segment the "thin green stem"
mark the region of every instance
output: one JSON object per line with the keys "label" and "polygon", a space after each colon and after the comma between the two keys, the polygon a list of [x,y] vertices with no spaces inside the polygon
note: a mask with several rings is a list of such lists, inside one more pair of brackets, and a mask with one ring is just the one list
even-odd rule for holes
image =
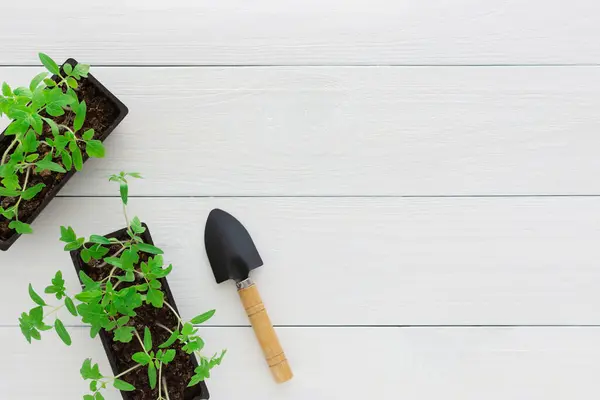
{"label": "thin green stem", "polygon": [[168,392],[167,381],[165,377],[164,379],[163,377],[162,382],[164,386],[164,390],[166,398],[166,400],[170,400],[169,394]]}
{"label": "thin green stem", "polygon": [[177,312],[168,302],[164,301],[164,304],[171,310],[178,320],[178,328],[180,324],[181,325],[183,326],[184,324],[183,320],[182,320]]}
{"label": "thin green stem", "polygon": [[155,326],[156,325],[162,328],[172,334],[173,332],[173,331],[164,325],[158,322],[155,322]]}
{"label": "thin green stem", "polygon": [[140,343],[143,350],[148,356],[150,356],[148,352],[146,350],[143,342],[138,332],[134,328],[134,333],[136,337]]}
{"label": "thin green stem", "polygon": [[131,372],[136,369],[141,367],[141,365],[140,364],[136,364],[135,366],[119,374],[112,379],[117,379],[122,376],[127,374],[127,373]]}
{"label": "thin green stem", "polygon": [[0,165],[4,165],[7,157],[9,153],[18,141],[18,139],[16,136],[15,138],[11,143],[4,153],[0,162]]}
{"label": "thin green stem", "polygon": [[[113,255],[113,257],[115,257],[119,255],[121,253],[127,248],[125,246],[122,248]],[[108,264],[106,261],[104,262],[95,268],[101,268],[107,265]]]}
{"label": "thin green stem", "polygon": [[127,207],[125,203],[122,204],[123,212],[126,221],[127,231],[132,235],[130,236],[134,236],[130,226],[130,223],[127,212]]}
{"label": "thin green stem", "polygon": [[[27,169],[25,178],[22,190],[24,192],[27,186],[30,174],[31,169],[30,165]],[[14,207],[15,213],[15,218],[18,222],[19,219],[18,214],[18,208],[23,198],[21,194],[18,200]]]}
{"label": "thin green stem", "polygon": [[63,303],[62,305],[55,307],[54,307],[52,311],[47,314],[43,316],[44,319],[57,312],[65,306]]}
{"label": "thin green stem", "polygon": [[162,380],[162,360],[159,366],[158,376],[158,380],[159,384],[158,385],[159,387],[159,391],[158,395],[160,399],[163,396],[161,395],[162,391],[162,384],[161,386]]}

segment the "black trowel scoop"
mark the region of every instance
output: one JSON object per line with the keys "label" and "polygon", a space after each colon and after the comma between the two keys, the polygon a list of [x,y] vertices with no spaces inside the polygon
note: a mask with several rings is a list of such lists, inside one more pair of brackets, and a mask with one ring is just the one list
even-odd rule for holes
{"label": "black trowel scoop", "polygon": [[219,209],[215,209],[210,212],[207,221],[205,231],[205,241],[206,251],[217,282],[220,283],[230,279],[235,280],[239,295],[275,380],[279,383],[284,382],[292,378],[293,374],[262,301],[256,285],[249,277],[250,271],[261,266],[263,262],[248,232],[239,221],[229,214]]}

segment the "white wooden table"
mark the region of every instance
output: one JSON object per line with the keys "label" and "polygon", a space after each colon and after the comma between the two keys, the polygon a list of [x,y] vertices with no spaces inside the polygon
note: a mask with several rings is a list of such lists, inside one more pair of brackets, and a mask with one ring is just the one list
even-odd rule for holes
{"label": "white wooden table", "polygon": [[[8,253],[2,253],[0,399],[79,399],[87,386],[78,375],[82,359],[91,356],[108,370],[103,348],[75,319],[69,320],[75,343],[67,349],[52,334],[29,346],[18,331],[17,315],[30,306],[27,283],[42,289],[56,269],[62,269],[70,286],[78,283],[70,261],[58,241],[58,225],[71,225],[84,234],[109,232],[122,226],[116,189],[104,178],[119,170],[141,171],[147,178],[132,185],[131,209],[150,225],[154,237],[175,267],[169,282],[184,317],[214,307],[218,314],[201,330],[210,351],[228,347],[229,354],[208,383],[213,399],[282,400],[377,399],[589,399],[600,396],[600,155],[600,3],[596,0],[420,0],[314,0],[292,1],[262,0],[123,0],[111,6],[105,1],[30,0],[3,4],[0,28],[0,80],[23,84],[39,70],[36,53],[42,50],[60,61],[70,57],[93,64],[92,72],[130,108],[130,115],[108,139],[106,160],[90,160],[35,222],[35,236],[21,238]],[[266,263],[255,276],[296,375],[294,380],[278,387],[272,381],[232,285],[216,285],[204,252],[203,227],[210,209],[222,207],[238,216],[252,233]],[[115,390],[107,399],[121,399]]]}

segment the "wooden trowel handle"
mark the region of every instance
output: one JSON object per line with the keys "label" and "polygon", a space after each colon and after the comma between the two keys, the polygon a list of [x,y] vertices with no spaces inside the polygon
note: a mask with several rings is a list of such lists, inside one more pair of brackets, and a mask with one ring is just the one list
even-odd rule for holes
{"label": "wooden trowel handle", "polygon": [[291,369],[263,303],[256,285],[248,279],[248,280],[238,283],[238,293],[263,351],[267,362],[272,373],[277,383],[281,383],[290,380],[293,376]]}

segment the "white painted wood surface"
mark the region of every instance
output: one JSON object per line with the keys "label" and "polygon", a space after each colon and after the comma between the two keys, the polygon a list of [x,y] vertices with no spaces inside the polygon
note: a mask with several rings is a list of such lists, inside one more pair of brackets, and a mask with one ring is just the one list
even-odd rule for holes
{"label": "white painted wood surface", "polygon": [[379,0],[261,0],[249,2],[244,0],[174,0],[126,0],[108,8],[103,0],[92,0],[76,5],[67,0],[29,0],[7,4],[3,8],[3,21],[0,31],[3,64],[34,64],[33,55],[42,48],[59,57],[75,56],[97,64],[128,65],[152,64],[251,65],[323,65],[460,64],[587,64],[600,62],[600,45],[596,39],[600,33],[597,16],[600,12],[600,4],[594,0],[496,0],[483,3],[478,0],[431,0],[409,1]]}
{"label": "white painted wood surface", "polygon": [[[600,158],[595,150],[600,146],[600,97],[600,68],[590,67],[499,68],[495,67],[323,68],[97,68],[92,71],[130,107],[130,115],[107,141],[108,153],[106,160],[91,160],[86,171],[75,176],[62,193],[72,195],[115,195],[114,187],[104,178],[116,170],[141,170],[148,178],[136,186],[136,195],[198,196],[397,195],[600,194]],[[2,76],[11,81],[25,84],[38,69],[6,68]]]}
{"label": "white painted wood surface", "polygon": [[[131,210],[149,223],[154,238],[176,267],[169,282],[184,316],[215,307],[218,314],[203,331],[209,350],[230,349],[226,359],[208,383],[213,399],[488,399],[538,399],[593,398],[600,394],[596,373],[600,363],[598,245],[600,238],[600,66],[600,3],[592,0],[396,1],[382,0],[260,1],[125,0],[114,6],[95,0],[83,2],[29,0],[4,5],[0,27],[0,80],[23,84],[39,70],[36,53],[41,50],[60,60],[71,56],[96,65],[92,72],[130,108],[130,115],[108,140],[106,160],[91,160],[35,222],[36,235],[20,239],[9,252],[0,254],[0,265],[6,269],[0,299],[0,340],[7,344],[0,366],[0,400],[80,399],[86,387],[77,373],[84,358],[92,356],[108,370],[100,342],[90,340],[78,321],[65,317],[74,333],[74,346],[66,350],[51,334],[31,347],[21,338],[16,319],[30,304],[26,290],[29,282],[42,289],[56,269],[62,269],[70,286],[77,284],[70,260],[58,241],[58,225],[69,224],[85,234],[108,232],[122,227],[115,187],[104,181],[107,175],[119,170],[140,170],[148,179],[132,184]],[[214,283],[204,252],[202,233],[206,216],[213,206],[231,211],[249,227],[266,263],[254,273],[297,377],[292,382],[277,387],[272,381],[232,287]]]}
{"label": "white painted wood surface", "polygon": [[[240,217],[253,236],[266,265],[254,274],[275,325],[437,325],[600,324],[600,310],[595,305],[599,300],[600,273],[595,256],[600,232],[600,202],[595,198],[544,197],[540,198],[452,198],[430,199],[367,198],[363,199],[323,198],[236,198],[203,199],[189,198],[138,198],[130,200],[131,214],[138,215],[149,224],[154,240],[166,251],[166,260],[175,266],[169,281],[182,314],[191,318],[206,309],[219,309],[210,325],[249,325],[231,284],[216,285],[204,251],[203,236],[206,217],[212,208],[221,207]],[[124,225],[118,198],[61,198],[55,200],[33,226],[37,234],[18,241],[4,258],[9,258],[15,284],[0,294],[5,309],[15,316],[28,301],[26,288],[29,281],[41,290],[57,269],[61,269],[70,285],[77,286],[77,278],[58,238],[60,224],[72,225],[80,235],[106,234]],[[46,256],[43,263],[30,248],[37,248]]]}
{"label": "white painted wood surface", "polygon": [[[540,399],[594,398],[600,395],[597,372],[600,367],[600,350],[597,344],[600,328],[366,328],[277,328],[281,340],[286,343],[286,351],[295,369],[295,378],[284,385],[274,385],[267,369],[258,363],[262,355],[249,327],[239,328],[206,328],[201,331],[215,352],[226,346],[229,350],[226,361],[214,373],[208,384],[212,399],[371,399],[394,400],[399,398],[468,400]],[[52,336],[31,346],[22,340],[17,330],[0,327],[0,340],[15,344],[3,352],[16,364],[0,363],[2,377],[16,377],[28,373],[28,378],[0,380],[0,389],[4,393],[20,393],[26,389],[29,399],[46,399],[49,388],[53,394],[51,399],[79,399],[86,386],[82,380],[75,379],[85,356],[100,360],[101,371],[109,368],[99,341],[90,340],[86,330],[79,328],[74,329],[72,349],[65,350],[61,342]],[[32,358],[31,352],[58,361],[55,368],[39,359]],[[34,384],[27,385],[23,382],[35,373],[40,376]],[[111,392],[106,400],[121,400],[119,393]]]}

